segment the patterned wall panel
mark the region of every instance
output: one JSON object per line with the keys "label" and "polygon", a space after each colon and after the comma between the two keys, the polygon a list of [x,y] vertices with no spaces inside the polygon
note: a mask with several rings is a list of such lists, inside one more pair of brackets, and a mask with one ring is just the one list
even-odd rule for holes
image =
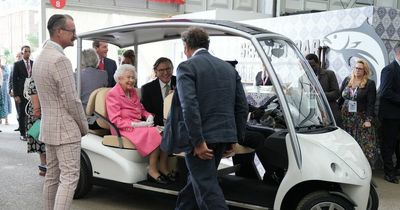
{"label": "patterned wall panel", "polygon": [[248,11],[252,11],[256,12],[257,10],[257,0],[233,0],[233,9],[236,10]]}
{"label": "patterned wall panel", "polygon": [[232,9],[232,0],[207,0],[207,10],[212,10],[218,8],[228,9]]}
{"label": "patterned wall panel", "polygon": [[[330,49],[327,52],[326,56],[327,68],[335,71],[339,83],[351,73],[351,66],[356,58],[370,55],[375,56],[369,59],[375,71],[372,79],[379,80],[381,70],[388,62],[388,54],[395,44],[394,39],[400,40],[400,16],[397,10],[386,8],[375,8],[371,7],[365,7],[308,14],[296,15],[261,20],[245,21],[247,23],[279,33],[284,35],[295,41],[299,48],[304,54],[315,52],[313,46],[318,45],[322,46],[326,45],[330,45]],[[329,44],[326,40],[332,39],[334,37],[342,37],[341,39],[347,42],[334,44],[335,42]],[[380,50],[371,51],[371,45],[377,46]],[[361,35],[364,41],[358,40]],[[354,33],[359,33],[355,37]],[[347,43],[349,45],[340,45]],[[388,40],[384,40],[386,36]]]}
{"label": "patterned wall panel", "polygon": [[389,54],[389,60],[393,60],[395,54],[393,50],[394,46],[400,41],[400,11],[392,8],[378,7],[374,7],[373,24],[377,33],[382,39],[384,42],[386,47]]}

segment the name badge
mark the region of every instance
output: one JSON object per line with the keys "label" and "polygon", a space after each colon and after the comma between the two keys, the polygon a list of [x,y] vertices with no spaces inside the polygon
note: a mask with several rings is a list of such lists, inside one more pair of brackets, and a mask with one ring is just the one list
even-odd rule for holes
{"label": "name badge", "polygon": [[348,111],[351,112],[357,112],[357,101],[350,100],[348,103]]}

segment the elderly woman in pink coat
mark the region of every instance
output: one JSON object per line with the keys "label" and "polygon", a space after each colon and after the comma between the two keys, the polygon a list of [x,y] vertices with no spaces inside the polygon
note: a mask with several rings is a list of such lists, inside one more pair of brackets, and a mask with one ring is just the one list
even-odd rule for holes
{"label": "elderly woman in pink coat", "polygon": [[[157,127],[154,127],[153,116],[145,110],[138,97],[134,87],[136,80],[136,72],[134,66],[127,64],[123,64],[115,72],[114,77],[116,84],[108,93],[106,97],[106,104],[109,120],[119,128],[121,135],[127,138],[134,144],[140,155],[145,156],[149,156],[149,165],[147,179],[162,184],[166,184],[173,180],[174,176],[168,171],[168,158],[167,154],[159,150],[159,146],[161,142],[161,134]],[[159,171],[157,168],[159,157],[160,157]]]}

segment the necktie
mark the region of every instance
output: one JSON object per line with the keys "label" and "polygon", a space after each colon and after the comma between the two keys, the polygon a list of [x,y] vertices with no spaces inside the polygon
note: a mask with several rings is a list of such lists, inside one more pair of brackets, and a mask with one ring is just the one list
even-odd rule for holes
{"label": "necktie", "polygon": [[100,70],[104,70],[104,61],[105,60],[101,59],[100,60],[98,67]]}
{"label": "necktie", "polygon": [[26,67],[28,75],[28,77],[31,77],[31,68],[29,59],[26,63]]}
{"label": "necktie", "polygon": [[170,85],[168,84],[167,84],[163,87],[165,88],[164,97],[165,98],[169,93],[170,89]]}

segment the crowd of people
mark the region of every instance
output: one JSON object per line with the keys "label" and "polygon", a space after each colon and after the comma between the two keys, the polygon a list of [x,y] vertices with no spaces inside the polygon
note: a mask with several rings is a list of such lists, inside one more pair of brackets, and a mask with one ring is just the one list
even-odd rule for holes
{"label": "crowd of people", "polygon": [[[70,60],[64,55],[64,49],[72,45],[76,38],[74,19],[70,16],[55,14],[49,20],[47,26],[50,36],[34,63],[30,58],[31,49],[28,45],[21,48],[21,58],[14,63],[12,73],[5,65],[1,65],[0,123],[8,124],[8,116],[11,112],[11,97],[13,97],[17,110],[20,139],[27,142],[27,153],[38,153],[40,158],[39,175],[45,176],[44,193],[46,209],[69,208],[78,182],[80,166],[81,137],[87,134],[89,129],[99,128],[94,124],[89,125],[85,111],[90,94],[95,90],[102,87],[110,88],[106,98],[106,106],[109,120],[119,128],[121,134],[132,142],[141,156],[149,157],[148,180],[161,184],[175,182],[177,175],[168,165],[168,154],[174,152],[187,152],[185,159],[189,174],[188,182],[178,195],[177,209],[228,209],[216,175],[216,168],[225,152],[231,150],[233,143],[242,142],[247,138],[256,138],[257,133],[244,132],[248,113],[248,106],[240,77],[232,65],[208,53],[209,39],[207,32],[200,28],[193,27],[182,33],[184,52],[188,59],[177,66],[177,76],[172,75],[174,67],[170,58],[161,57],[154,62],[153,69],[156,78],[141,87],[141,98],[135,90],[137,79],[135,53],[132,49],[124,52],[119,67],[115,61],[107,57],[109,43],[102,41],[94,41],[91,49],[82,50],[81,75],[81,96],[76,92],[76,80]],[[398,183],[397,174],[400,164],[394,165],[392,155],[397,152],[400,123],[400,43],[394,48],[396,59],[382,70],[381,85],[379,93],[379,114],[376,113],[377,90],[375,82],[369,78],[371,73],[367,60],[361,59],[357,60],[349,76],[339,85],[334,72],[323,68],[317,55],[309,53],[306,57],[327,98],[337,125],[353,136],[360,146],[372,167],[382,158],[386,180],[393,183]],[[174,92],[170,117],[165,121],[163,114],[164,97]],[[256,85],[273,85],[265,69],[256,75]],[[40,119],[41,132],[40,139],[30,135],[28,131]],[[183,123],[187,129],[182,130],[179,126]],[[254,147],[260,146],[258,141]]]}

